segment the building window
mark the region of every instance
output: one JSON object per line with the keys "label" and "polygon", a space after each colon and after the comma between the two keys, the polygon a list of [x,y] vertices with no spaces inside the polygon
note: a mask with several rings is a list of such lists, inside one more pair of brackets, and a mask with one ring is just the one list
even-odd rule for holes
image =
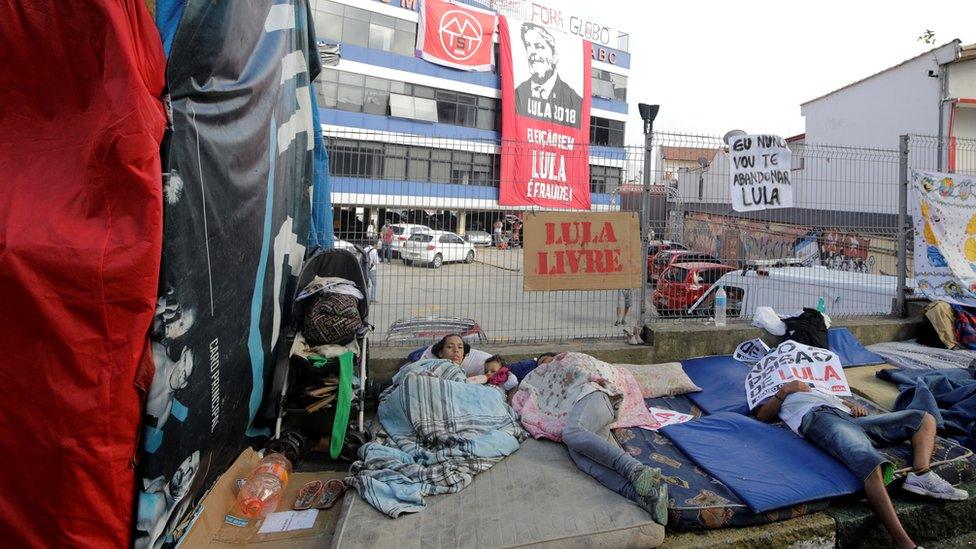
{"label": "building window", "polygon": [[497,99],[477,96],[466,93],[437,89],[426,86],[395,81],[329,69],[324,71],[318,82],[318,98],[321,106],[354,112],[361,112],[429,122],[434,122],[495,131],[499,128],[500,103]]}
{"label": "building window", "polygon": [[616,192],[619,187],[621,182],[622,172],[621,168],[610,167],[595,165],[590,165],[590,187],[591,193],[607,194]]}
{"label": "building window", "polygon": [[[326,143],[330,159],[330,172],[332,176],[370,179],[498,187],[500,170],[500,155],[494,154],[365,141],[328,137]],[[622,168],[590,165],[590,188],[592,193],[614,193],[621,184]]]}
{"label": "building window", "polygon": [[320,0],[313,5],[313,19],[317,39],[348,44],[410,56],[414,55],[417,27],[417,23],[326,0]]}
{"label": "building window", "polygon": [[627,89],[627,77],[625,76],[594,68],[591,72],[591,80],[592,96],[597,97],[625,102]]}
{"label": "building window", "polygon": [[591,117],[590,132],[590,143],[593,145],[619,147],[624,147],[624,131],[625,123],[621,121],[611,120],[605,118],[593,116]]}

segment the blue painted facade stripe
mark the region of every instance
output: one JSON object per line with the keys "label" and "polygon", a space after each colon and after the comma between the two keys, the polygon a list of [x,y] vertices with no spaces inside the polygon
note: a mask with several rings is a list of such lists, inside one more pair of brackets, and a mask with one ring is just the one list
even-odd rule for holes
{"label": "blue painted facade stripe", "polygon": [[[419,196],[435,198],[452,198],[460,200],[488,200],[497,202],[499,193],[497,187],[409,181],[372,179],[345,177],[332,177],[332,188],[333,192],[374,195],[409,196]],[[593,204],[608,205],[611,197],[607,194],[594,194],[590,196]]]}
{"label": "blue painted facade stripe", "polygon": [[[322,108],[319,111],[322,124],[346,127],[350,128],[350,135],[341,137],[356,139],[359,131],[366,130],[401,133],[423,137],[485,142],[497,145],[500,141],[500,133],[493,131],[446,124],[421,122],[378,115]],[[626,160],[626,150],[622,148],[599,146],[590,146],[590,156],[609,159]]]}
{"label": "blue painted facade stripe", "polygon": [[[487,87],[497,90],[501,88],[499,76],[493,73],[481,72],[468,72],[440,66],[419,58],[400,55],[389,52],[354,45],[342,44],[342,59],[358,62],[375,66],[475,85]],[[629,108],[625,102],[594,97],[591,107],[626,114]]]}

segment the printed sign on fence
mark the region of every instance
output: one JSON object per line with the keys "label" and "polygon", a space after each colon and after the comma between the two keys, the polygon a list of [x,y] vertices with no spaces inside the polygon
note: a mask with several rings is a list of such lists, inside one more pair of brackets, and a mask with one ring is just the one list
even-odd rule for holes
{"label": "printed sign on fence", "polygon": [[731,140],[729,153],[731,182],[731,196],[733,209],[740,212],[793,207],[793,193],[791,177],[791,169],[792,153],[783,138],[773,135],[746,135],[737,137]]}
{"label": "printed sign on fence", "polygon": [[915,279],[918,290],[927,297],[965,306],[976,306],[976,177],[954,174],[916,171],[912,170],[912,174],[915,245]]}
{"label": "printed sign on fence", "polygon": [[734,353],[733,358],[738,361],[746,363],[752,364],[757,362],[767,355],[770,349],[763,340],[756,338],[744,342],[738,345]]}
{"label": "printed sign on fence", "polygon": [[593,213],[539,212],[525,215],[523,262],[524,268],[523,291],[576,290],[602,290],[617,289],[628,291],[641,285],[641,265],[640,230],[636,213],[623,212]]}
{"label": "printed sign on fence", "polygon": [[785,341],[752,368],[746,377],[745,387],[749,409],[755,408],[761,402],[775,394],[782,385],[798,379],[806,383],[814,390],[836,396],[850,396],[851,392],[838,356],[829,350],[814,347],[791,341]]}
{"label": "printed sign on fence", "polygon": [[649,410],[657,423],[657,426],[650,430],[656,430],[666,426],[687,422],[695,418],[694,416],[687,414],[678,412],[671,410],[653,407],[648,407]]}

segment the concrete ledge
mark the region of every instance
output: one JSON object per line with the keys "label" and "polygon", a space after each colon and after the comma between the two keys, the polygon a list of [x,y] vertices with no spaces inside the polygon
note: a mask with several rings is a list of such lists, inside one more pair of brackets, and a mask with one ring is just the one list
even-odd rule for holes
{"label": "concrete ledge", "polygon": [[[932,541],[945,540],[965,535],[976,531],[976,481],[959,487],[968,490],[971,496],[969,500],[958,502],[938,502],[915,497],[898,489],[892,490],[892,498],[901,521],[906,530],[916,543],[927,544]],[[871,547],[886,547],[891,546],[890,538],[880,523],[874,516],[865,500],[832,505],[826,512],[836,520],[836,530],[837,548]]]}
{"label": "concrete ledge", "polygon": [[766,525],[741,528],[733,528],[669,535],[660,549],[696,549],[700,548],[719,549],[751,549],[756,547],[771,548],[783,548],[826,549],[835,547],[835,520],[824,512]]}
{"label": "concrete ledge", "polygon": [[[650,364],[676,361],[688,358],[720,354],[731,354],[740,342],[761,336],[769,344],[775,344],[777,338],[742,321],[731,322],[725,327],[719,327],[699,321],[648,323],[651,332],[650,345],[636,346],[628,345],[623,335],[618,339],[588,340],[523,344],[485,345],[484,350],[501,355],[510,361],[532,358],[545,351],[573,351],[584,352],[609,363]],[[865,345],[881,342],[906,340],[916,337],[921,314],[908,318],[856,318],[836,320],[833,325],[847,327]],[[386,384],[410,352],[417,348],[410,346],[384,347],[370,347],[369,356],[370,377]]]}

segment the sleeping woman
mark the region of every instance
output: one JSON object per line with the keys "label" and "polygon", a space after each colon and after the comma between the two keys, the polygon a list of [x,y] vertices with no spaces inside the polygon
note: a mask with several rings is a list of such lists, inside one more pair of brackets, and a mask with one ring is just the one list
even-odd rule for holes
{"label": "sleeping woman", "polygon": [[661,477],[660,469],[648,467],[635,459],[621,448],[611,434],[611,428],[618,428],[657,425],[644,404],[639,385],[631,373],[580,353],[563,353],[543,362],[522,381],[513,399],[513,407],[521,416],[522,425],[536,438],[546,438],[565,443],[573,460],[581,470],[592,476],[602,484],[636,503],[651,514],[653,519],[660,524],[666,524],[668,503],[667,486]]}

